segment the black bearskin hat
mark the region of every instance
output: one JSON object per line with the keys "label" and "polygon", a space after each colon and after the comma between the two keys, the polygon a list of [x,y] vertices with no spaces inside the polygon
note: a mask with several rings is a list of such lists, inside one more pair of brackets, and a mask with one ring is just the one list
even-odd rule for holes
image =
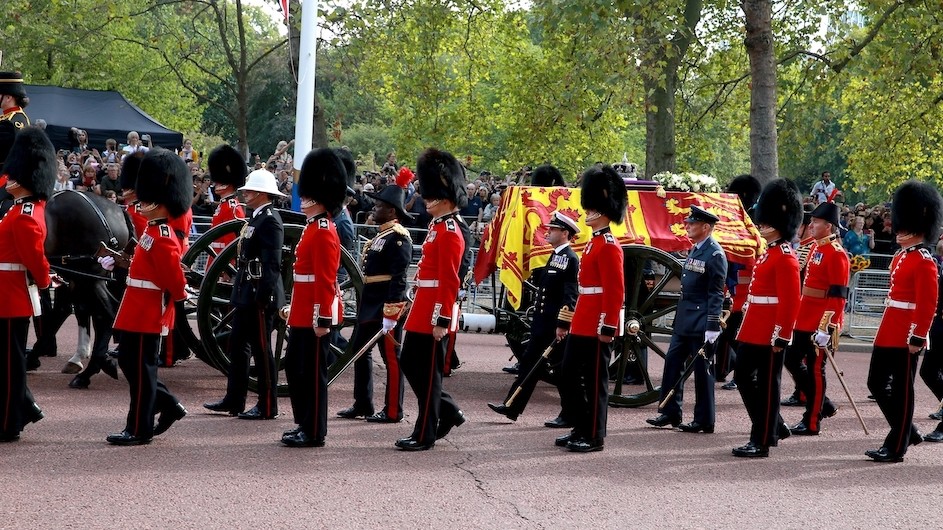
{"label": "black bearskin hat", "polygon": [[461,208],[467,205],[467,193],[465,185],[466,181],[463,168],[452,154],[432,148],[428,148],[417,158],[416,172],[420,184],[421,196],[428,200],[443,199],[452,201],[457,207]]}
{"label": "black bearskin hat", "polygon": [[623,180],[610,165],[595,165],[586,170],[583,175],[581,191],[581,205],[584,210],[594,210],[607,217],[616,224],[622,224],[627,206],[627,192]]}
{"label": "black bearskin hat", "polygon": [[238,188],[245,185],[247,172],[247,168],[245,160],[239,152],[228,144],[222,144],[214,149],[209,155],[208,160],[208,167],[212,181],[218,184],[229,185]]}
{"label": "black bearskin hat", "polygon": [[728,185],[725,192],[737,194],[744,208],[747,212],[752,214],[753,210],[761,191],[762,187],[758,179],[748,174],[736,176]]}
{"label": "black bearskin hat", "polygon": [[124,157],[119,180],[120,186],[122,190],[135,190],[139,171],[144,155],[144,151],[138,151]]}
{"label": "black bearskin hat", "polygon": [[35,126],[29,126],[20,130],[16,135],[3,168],[3,172],[8,175],[9,180],[14,181],[38,198],[43,200],[47,199],[52,195],[57,175],[58,165],[55,148],[43,130]]}
{"label": "black bearskin hat", "polygon": [[534,186],[546,187],[557,186],[566,186],[562,175],[558,169],[554,166],[549,164],[545,164],[537,167],[531,174],[531,185]]}
{"label": "black bearskin hat", "polygon": [[193,194],[193,187],[192,178],[185,162],[177,155],[171,151],[160,148],[153,148],[146,153],[140,163],[135,190],[138,200],[144,203],[155,203],[165,206],[172,217],[182,216],[191,206]]}
{"label": "black bearskin hat", "polygon": [[780,178],[771,181],[764,187],[757,201],[754,218],[756,224],[764,224],[776,229],[785,241],[791,241],[795,236],[802,219],[803,211],[801,198],[797,185],[792,181]]}
{"label": "black bearskin hat", "polygon": [[334,212],[342,206],[346,194],[348,174],[341,159],[334,150],[327,148],[319,148],[308,153],[303,162],[298,183],[298,193],[299,197],[312,199],[323,205],[330,212]]}
{"label": "black bearskin hat", "polygon": [[7,95],[15,97],[18,101],[27,98],[22,73],[16,71],[12,72],[8,71],[0,72],[0,95]]}
{"label": "black bearskin hat", "polygon": [[940,234],[943,211],[943,201],[937,189],[928,183],[911,180],[904,183],[895,191],[891,211],[892,228],[895,234],[910,233],[923,235],[925,241],[935,244]]}
{"label": "black bearskin hat", "polygon": [[352,154],[351,151],[345,148],[335,148],[334,151],[343,164],[346,174],[346,186],[352,190],[356,180],[356,163]]}

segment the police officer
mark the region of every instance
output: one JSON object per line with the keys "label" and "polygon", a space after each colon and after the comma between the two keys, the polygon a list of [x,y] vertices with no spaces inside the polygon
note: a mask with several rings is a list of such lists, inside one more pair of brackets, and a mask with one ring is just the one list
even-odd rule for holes
{"label": "police officer", "polygon": [[466,418],[458,405],[442,386],[448,331],[458,326],[457,306],[456,302],[460,285],[459,269],[466,244],[454,211],[467,203],[464,170],[452,154],[429,147],[419,156],[416,167],[424,204],[427,210],[433,217],[424,243],[416,277],[416,296],[404,327],[406,331],[401,356],[401,368],[418,400],[418,414],[412,434],[396,441],[395,446],[407,451],[431,450],[437,439],[447,436],[451,429],[464,423]]}
{"label": "police officer", "polygon": [[340,263],[341,243],[330,213],[341,207],[346,195],[347,184],[344,164],[334,151],[323,147],[309,153],[303,163],[298,184],[301,210],[307,218],[306,225],[295,251],[293,292],[288,316],[289,336],[285,359],[285,369],[296,428],[284,433],[281,442],[288,447],[324,447],[327,430],[327,370],[331,345],[331,329],[340,324],[343,317],[343,305],[336,275]]}
{"label": "police officer", "polygon": [[39,289],[47,289],[50,285],[50,269],[43,250],[46,231],[44,213],[45,201],[52,193],[57,171],[57,165],[54,147],[41,129],[26,126],[20,131],[11,147],[3,170],[6,176],[5,189],[14,199],[12,208],[0,219],[0,298],[3,302],[0,306],[0,365],[4,374],[0,379],[0,442],[10,442],[18,440],[25,425],[36,422],[43,418],[43,414],[26,384],[26,343],[30,316],[39,315]]}
{"label": "police officer", "polygon": [[624,183],[612,167],[597,165],[586,170],[582,177],[581,204],[586,213],[585,224],[593,230],[592,238],[584,249],[578,275],[579,295],[571,319],[562,311],[558,323],[557,338],[566,340],[562,365],[561,397],[563,414],[573,422],[573,430],[568,434],[557,438],[554,444],[575,452],[590,452],[603,450],[607,426],[608,396],[608,367],[613,338],[621,334],[622,324],[621,319],[625,293],[623,261],[623,250],[609,228],[612,223],[622,224],[627,206],[627,194]]}
{"label": "police officer", "polygon": [[[244,158],[233,148],[226,143],[215,148],[208,157],[208,167],[213,185],[214,192],[220,200],[212,218],[211,228],[232,220],[245,218],[245,212],[237,197],[237,189],[245,184],[247,168]],[[211,243],[211,247],[217,254],[235,239],[235,234],[226,234]]]}
{"label": "police officer", "polygon": [[750,439],[745,445],[732,449],[733,456],[751,458],[768,456],[770,447],[778,444],[778,440],[789,436],[790,432],[779,414],[779,398],[784,349],[791,341],[800,301],[799,264],[790,242],[794,236],[802,218],[799,188],[791,181],[776,178],[765,186],[757,202],[755,221],[763,238],[767,241],[767,252],[760,256],[755,263],[744,312],[743,321],[737,336],[738,348],[736,359],[735,380],[752,423]]}
{"label": "police officer", "polygon": [[[547,241],[553,250],[545,266],[534,272],[539,278],[530,330],[530,339],[517,376],[502,404],[487,403],[492,410],[514,421],[522,414],[540,378],[527,376],[538,362],[546,348],[556,342],[554,349],[557,357],[562,356],[563,342],[556,341],[557,323],[561,312],[570,313],[575,306],[578,294],[579,261],[569,242],[581,232],[577,221],[560,211],[555,211],[547,225]],[[546,427],[554,428],[572,427],[574,420],[562,411],[557,417],[544,423]],[[520,391],[509,407],[503,404],[516,393],[519,387]]]}
{"label": "police officer", "polygon": [[[240,189],[243,193],[247,206],[253,210],[252,217],[242,229],[238,246],[238,264],[231,301],[235,309],[229,341],[230,367],[226,394],[221,401],[203,404],[209,410],[228,413],[247,420],[273,419],[278,416],[277,399],[277,370],[271,346],[271,336],[275,314],[284,304],[285,297],[281,274],[281,263],[284,235],[282,219],[272,204],[273,197],[286,197],[278,189],[275,176],[266,170],[254,170]],[[257,373],[258,401],[250,410],[244,411],[248,388],[250,355],[254,361]]]}
{"label": "police officer", "polygon": [[938,240],[943,214],[943,201],[935,187],[923,182],[907,181],[895,191],[892,207],[892,226],[900,249],[895,255],[890,266],[890,285],[884,313],[875,338],[867,385],[891,428],[881,448],[866,451],[865,455],[877,462],[900,462],[910,446],[920,442],[921,438],[913,424],[914,402],[913,386],[919,352],[926,347],[930,326],[937,308],[938,290],[938,270],[927,244]]}
{"label": "police officer", "polygon": [[[186,300],[186,281],[180,264],[181,246],[168,222],[169,218],[182,216],[192,203],[192,180],[185,164],[175,153],[157,147],[147,152],[141,162],[136,185],[136,195],[141,204],[140,211],[149,221],[136,249],[128,273],[127,286],[113,328],[121,331],[118,349],[118,363],[129,383],[130,407],[125,427],[121,432],[107,435],[106,440],[113,445],[138,445],[150,443],[154,435],[160,435],[187,413],[179,401],[156,376],[161,336],[166,336],[174,324],[174,302]],[[155,426],[154,415],[160,414]]]}
{"label": "police officer", "polygon": [[790,429],[793,435],[818,435],[822,418],[834,415],[837,409],[825,395],[826,383],[825,375],[826,357],[820,350],[830,344],[830,334],[818,330],[825,311],[832,311],[832,316],[828,324],[829,328],[842,328],[845,301],[848,293],[849,259],[837,236],[840,209],[833,203],[823,202],[812,212],[808,232],[816,240],[810,252],[802,287],[799,315],[796,323],[794,340],[787,350],[798,350],[793,355],[800,358],[806,366],[805,386],[802,390],[806,398],[806,407],[801,421]]}
{"label": "police officer", "polygon": [[659,415],[645,421],[655,427],[678,426],[684,432],[696,432],[713,433],[715,426],[714,380],[710,370],[710,362],[696,352],[706,343],[713,344],[721,334],[720,319],[724,297],[724,285],[727,272],[727,262],[724,252],[711,234],[718,217],[696,205],[692,205],[689,216],[685,219],[685,231],[694,246],[689,252],[681,279],[681,297],[676,312],[671,342],[666,357],[660,396],[662,403],[668,392],[675,387],[684,369],[685,360],[693,357],[696,396],[693,421],[681,426],[683,388],[679,388],[670,401],[659,411]]}
{"label": "police officer", "polygon": [[406,273],[412,258],[412,237],[399,221],[412,218],[404,209],[405,188],[413,178],[412,172],[404,167],[399,172],[395,184],[386,186],[378,193],[366,192],[374,200],[373,213],[379,228],[377,235],[364,245],[362,265],[364,283],[358,315],[358,326],[353,348],[357,352],[382,329],[386,335],[379,341],[379,348],[387,373],[386,390],[383,410],[374,414],[373,395],[373,361],[369,349],[354,364],[354,405],[338,412],[338,416],[351,419],[364,415],[369,422],[394,423],[401,421],[403,416],[404,377],[399,367],[400,345],[402,326],[398,321],[405,307],[407,290]]}

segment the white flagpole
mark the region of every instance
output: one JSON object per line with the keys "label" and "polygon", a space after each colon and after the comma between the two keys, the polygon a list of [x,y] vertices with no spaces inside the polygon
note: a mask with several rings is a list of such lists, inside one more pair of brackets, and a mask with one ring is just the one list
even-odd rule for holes
{"label": "white flagpole", "polygon": [[[318,29],[317,13],[319,6],[319,0],[308,0],[302,3],[302,22],[300,35],[295,136],[293,164],[294,172],[294,178],[296,183],[304,157],[312,150],[313,137],[313,126],[315,95],[316,40]],[[300,202],[297,192],[297,187],[293,186],[292,210],[300,211]]]}

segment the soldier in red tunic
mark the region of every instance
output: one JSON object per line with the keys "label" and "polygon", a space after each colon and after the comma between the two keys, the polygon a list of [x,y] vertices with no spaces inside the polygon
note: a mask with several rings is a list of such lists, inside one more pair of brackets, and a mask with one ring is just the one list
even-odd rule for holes
{"label": "soldier in red tunic", "polygon": [[[156,376],[161,337],[167,335],[174,322],[174,302],[186,299],[184,274],[180,264],[181,248],[179,241],[167,223],[169,218],[182,216],[190,207],[192,183],[185,164],[174,152],[158,148],[148,151],[141,161],[136,184],[136,196],[140,203],[140,213],[149,220],[137,247],[128,272],[127,285],[113,328],[121,331],[118,352],[119,365],[129,383],[130,407],[125,427],[121,432],[107,435],[106,441],[116,445],[138,445],[150,443],[154,435],[162,434],[175,422],[186,415],[186,411],[179,401]],[[154,414],[160,414],[155,427]]]}
{"label": "soldier in red tunic", "polygon": [[801,294],[800,312],[795,327],[795,336],[785,355],[790,356],[789,350],[796,350],[793,355],[804,361],[806,368],[805,387],[801,389],[806,398],[806,408],[801,421],[790,429],[793,435],[818,435],[822,418],[834,415],[837,409],[825,396],[826,382],[825,378],[826,356],[819,350],[829,346],[830,334],[819,329],[823,315],[827,310],[832,312],[829,328],[842,328],[845,301],[848,293],[849,259],[837,235],[839,219],[839,209],[837,204],[826,202],[821,204],[812,212],[808,232],[816,240],[809,253]]}
{"label": "soldier in red tunic", "polygon": [[890,266],[890,286],[884,313],[875,338],[867,385],[891,428],[880,449],[865,451],[867,456],[878,462],[900,462],[910,445],[923,441],[912,422],[914,410],[914,380],[919,353],[926,347],[930,326],[937,308],[938,290],[937,267],[927,243],[937,241],[943,219],[943,202],[938,191],[932,185],[910,180],[898,188],[894,195],[892,210],[892,226],[901,249],[895,255]]}
{"label": "soldier in red tunic", "polygon": [[755,219],[761,234],[768,243],[767,252],[759,257],[754,266],[741,326],[737,338],[739,345],[736,359],[735,380],[752,423],[749,443],[731,450],[735,457],[767,457],[771,446],[790,434],[779,413],[781,372],[783,367],[784,348],[791,342],[800,300],[799,265],[790,242],[794,236],[802,218],[801,197],[795,183],[782,179],[776,179],[765,186],[756,205]]}
{"label": "soldier in red tunic", "polygon": [[309,153],[303,163],[298,184],[301,210],[307,218],[306,226],[296,247],[293,276],[294,284],[288,318],[289,336],[285,359],[285,370],[294,417],[298,427],[284,433],[281,442],[290,447],[324,447],[327,428],[328,383],[327,374],[328,362],[331,345],[330,329],[340,324],[343,317],[343,305],[337,281],[337,273],[340,263],[340,242],[330,212],[337,210],[345,199],[347,173],[342,161],[331,149],[321,148]]}
{"label": "soldier in red tunic", "polygon": [[14,199],[12,208],[0,219],[0,301],[0,368],[0,423],[0,442],[17,441],[24,426],[42,420],[43,414],[35,401],[26,383],[26,344],[30,317],[39,315],[39,289],[47,289],[50,285],[50,269],[43,250],[46,233],[44,213],[45,201],[52,193],[56,175],[57,165],[54,147],[41,129],[24,126],[16,136],[4,166],[5,189]]}
{"label": "soldier in red tunic", "polygon": [[465,417],[455,401],[442,387],[448,331],[457,327],[457,298],[460,285],[459,270],[465,245],[465,241],[454,210],[467,202],[464,170],[452,154],[431,148],[423,152],[417,160],[417,171],[422,199],[429,214],[433,216],[422,250],[422,255],[416,277],[416,296],[404,327],[406,331],[401,354],[401,369],[417,398],[419,410],[412,434],[395,442],[396,447],[409,451],[427,450],[433,447],[436,440],[445,437],[454,427],[465,423]]}
{"label": "soldier in red tunic", "polygon": [[[227,144],[223,144],[214,149],[210,154],[208,160],[208,166],[213,185],[214,192],[219,198],[219,203],[212,218],[211,228],[234,219],[245,219],[245,212],[236,195],[236,190],[245,184],[247,167],[243,157],[233,148]],[[228,234],[210,243],[211,247],[217,254],[236,238],[236,234]]]}
{"label": "soldier in red tunic", "polygon": [[602,451],[606,432],[609,388],[608,367],[613,338],[622,334],[622,309],[625,298],[625,290],[622,248],[610,230],[610,223],[622,224],[627,206],[627,193],[622,180],[611,166],[592,166],[582,175],[581,204],[586,213],[585,224],[592,229],[592,238],[584,249],[578,272],[579,294],[570,323],[563,313],[558,323],[557,338],[566,340],[561,370],[562,376],[560,390],[562,407],[567,418],[572,418],[574,427],[571,433],[557,438],[555,444],[576,452]]}

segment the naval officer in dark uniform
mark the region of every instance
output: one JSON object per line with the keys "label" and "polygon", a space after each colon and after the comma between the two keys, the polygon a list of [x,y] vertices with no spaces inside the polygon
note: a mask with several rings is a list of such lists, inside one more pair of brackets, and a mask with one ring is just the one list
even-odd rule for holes
{"label": "naval officer in dark uniform", "polygon": [[[547,225],[547,242],[554,247],[546,266],[535,272],[539,277],[530,332],[530,339],[517,376],[502,404],[487,403],[492,410],[515,421],[525,408],[538,382],[538,377],[526,378],[538,362],[546,348],[556,340],[558,320],[561,310],[572,311],[575,306],[578,293],[579,260],[569,242],[581,232],[575,220],[557,210]],[[574,419],[568,417],[563,410],[558,417],[544,423],[547,427],[556,428],[571,427]],[[550,356],[562,357],[563,341],[554,346],[554,353]],[[505,405],[518,388],[522,389],[509,406]]]}
{"label": "naval officer in dark uniform", "polygon": [[709,361],[696,353],[706,343],[713,344],[720,334],[720,316],[723,302],[727,264],[724,252],[712,236],[713,227],[720,220],[715,215],[697,206],[691,206],[691,212],[685,220],[687,235],[694,245],[685,262],[681,281],[682,287],[673,327],[674,331],[666,358],[661,388],[660,401],[664,401],[667,394],[678,382],[687,359],[694,356],[695,396],[694,420],[681,426],[682,412],[683,388],[679,389],[655,418],[647,419],[648,423],[656,427],[677,426],[684,432],[701,432],[710,433],[714,432],[715,416],[714,386]]}

